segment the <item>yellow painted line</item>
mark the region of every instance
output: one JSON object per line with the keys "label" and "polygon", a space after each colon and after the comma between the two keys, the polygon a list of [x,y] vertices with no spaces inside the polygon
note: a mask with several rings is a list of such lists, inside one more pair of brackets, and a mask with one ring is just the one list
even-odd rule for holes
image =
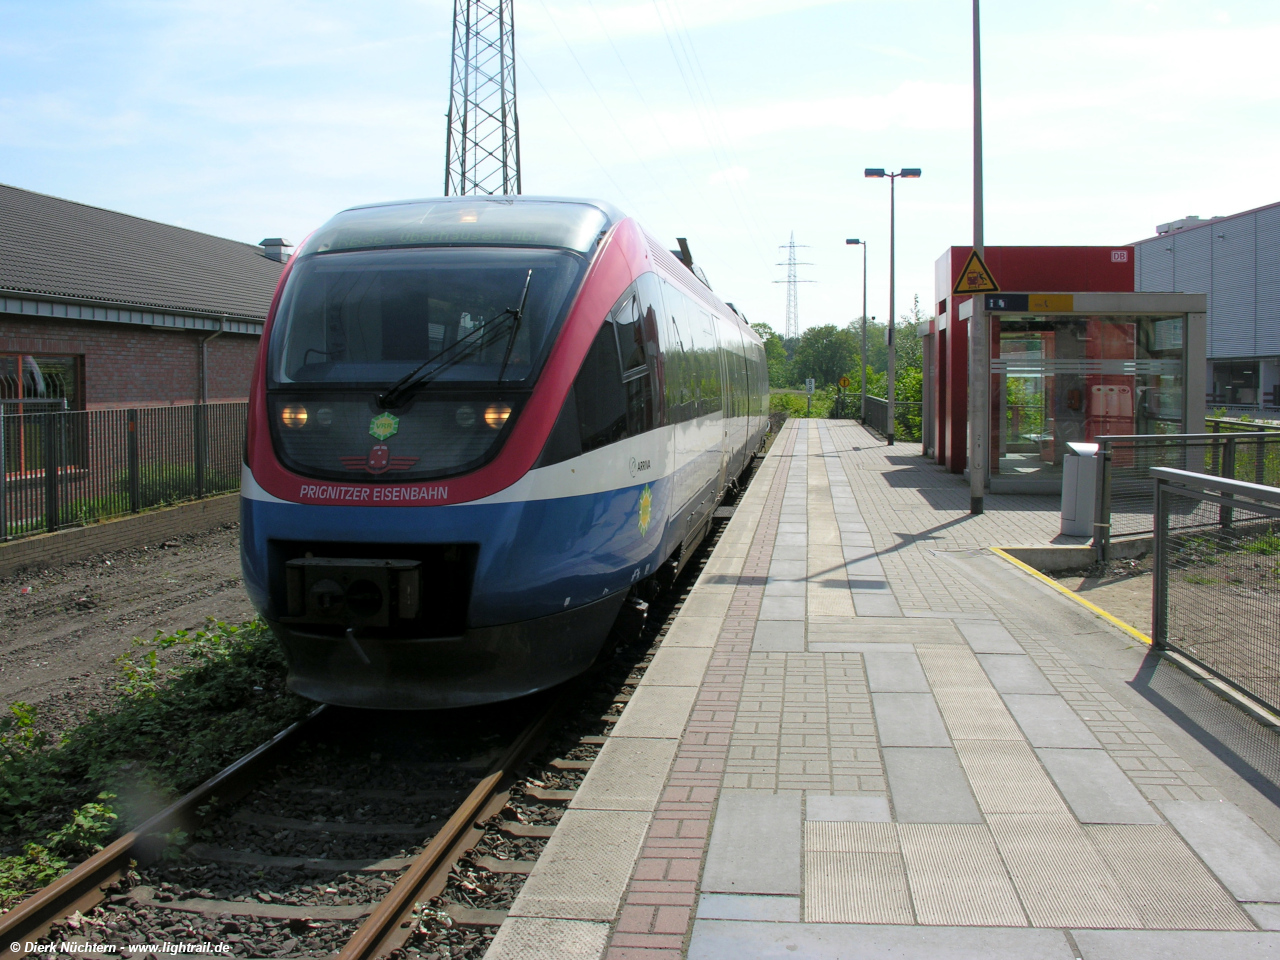
{"label": "yellow painted line", "polygon": [[998,547],[989,547],[992,552],[1077,602],[1148,646],[1152,645],[1152,639],[1140,631],[1092,603],[1073,591]]}

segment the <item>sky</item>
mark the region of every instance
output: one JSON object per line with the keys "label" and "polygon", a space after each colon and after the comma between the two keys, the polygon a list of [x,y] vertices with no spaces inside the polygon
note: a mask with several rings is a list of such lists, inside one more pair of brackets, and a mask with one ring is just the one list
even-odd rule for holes
{"label": "sky", "polygon": [[[922,179],[898,182],[896,219],[897,313],[934,305],[933,264],[947,247],[972,241],[972,85],[971,4],[955,0],[514,0],[524,192],[611,200],[670,248],[683,235],[718,295],[781,331],[785,316],[785,245],[793,233],[800,250],[799,326],[846,322],[862,314],[862,252],[845,238],[868,241],[867,313],[884,321],[889,299],[889,183],[862,177],[864,167],[921,167]],[[315,0],[128,0],[0,0],[0,182],[252,243],[280,234],[297,242],[339,210],[358,203],[440,195],[443,187],[452,0],[383,0],[376,4]],[[1267,0],[982,0],[986,243],[1120,245],[1154,234],[1156,225],[1191,214],[1210,217],[1280,201],[1280,4]]]}

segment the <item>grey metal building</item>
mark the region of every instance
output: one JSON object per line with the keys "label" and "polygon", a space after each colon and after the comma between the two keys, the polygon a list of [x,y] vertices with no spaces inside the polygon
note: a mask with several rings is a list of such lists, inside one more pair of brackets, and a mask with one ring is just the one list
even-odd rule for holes
{"label": "grey metal building", "polygon": [[1157,236],[1135,242],[1135,290],[1147,292],[1170,291],[1208,294],[1206,397],[1209,408],[1280,410],[1280,202],[1235,214],[1205,219],[1192,215],[1157,227]]}

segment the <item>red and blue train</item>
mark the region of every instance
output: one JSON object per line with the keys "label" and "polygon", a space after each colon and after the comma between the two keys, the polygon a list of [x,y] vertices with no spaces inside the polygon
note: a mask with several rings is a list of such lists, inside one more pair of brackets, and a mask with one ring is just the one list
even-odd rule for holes
{"label": "red and blue train", "polygon": [[343,211],[310,236],[284,269],[267,322],[251,394],[242,490],[242,564],[249,596],[286,648],[290,689],[314,700],[363,708],[448,708],[513,698],[555,685],[585,670],[597,656],[621,611],[672,578],[709,527],[714,510],[763,444],[768,427],[767,367],[762,342],[736,310],[714,295],[681,242],[680,260],[607,203],[532,197],[456,197],[361,206]]}

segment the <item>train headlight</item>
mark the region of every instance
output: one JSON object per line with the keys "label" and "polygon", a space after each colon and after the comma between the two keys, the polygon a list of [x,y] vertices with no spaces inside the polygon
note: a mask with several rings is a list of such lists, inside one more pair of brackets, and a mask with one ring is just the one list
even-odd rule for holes
{"label": "train headlight", "polygon": [[322,407],[316,411],[315,416],[316,423],[321,427],[326,428],[330,427],[333,422],[333,409],[326,407]]}
{"label": "train headlight", "polygon": [[288,404],[281,411],[281,421],[286,428],[299,429],[305,426],[309,418],[308,408],[300,404]]}
{"label": "train headlight", "polygon": [[476,414],[473,408],[464,404],[456,409],[455,416],[455,421],[460,428],[469,429],[475,425],[476,419]]}
{"label": "train headlight", "polygon": [[484,416],[486,424],[493,429],[499,429],[504,425],[511,413],[511,407],[504,403],[496,403],[488,406],[485,412]]}

